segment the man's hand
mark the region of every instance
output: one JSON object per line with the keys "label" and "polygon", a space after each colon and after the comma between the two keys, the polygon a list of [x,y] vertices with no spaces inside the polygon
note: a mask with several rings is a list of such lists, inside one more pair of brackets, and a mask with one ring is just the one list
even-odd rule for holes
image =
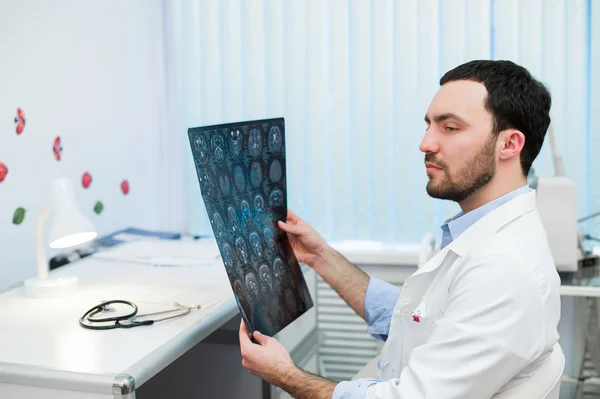
{"label": "man's hand", "polygon": [[281,380],[297,369],[286,349],[276,339],[264,335],[259,332],[254,332],[253,337],[259,344],[255,344],[251,341],[243,319],[240,326],[239,336],[242,359],[242,366],[247,369],[253,374],[261,378],[274,385],[281,385]]}
{"label": "man's hand", "polygon": [[291,246],[297,259],[313,268],[350,306],[360,316],[366,320],[364,307],[366,292],[370,281],[370,277],[327,244],[325,240],[307,223],[290,210],[287,211],[287,224],[279,220],[278,227],[286,233]]}
{"label": "man's hand", "polygon": [[287,233],[288,239],[296,257],[299,261],[315,268],[321,267],[326,261],[327,252],[330,247],[314,228],[290,210],[288,210],[287,217],[287,222],[279,221],[278,226],[280,229]]}
{"label": "man's hand", "polygon": [[265,336],[255,331],[253,337],[259,344],[252,343],[242,318],[239,334],[242,361],[242,365],[253,374],[263,379],[271,384],[279,386],[296,399],[331,399],[337,383],[306,372],[296,367],[286,349],[274,338]]}

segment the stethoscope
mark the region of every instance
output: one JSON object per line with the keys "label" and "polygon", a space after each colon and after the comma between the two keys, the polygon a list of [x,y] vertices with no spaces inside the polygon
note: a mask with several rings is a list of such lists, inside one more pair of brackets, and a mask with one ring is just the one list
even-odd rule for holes
{"label": "stethoscope", "polygon": [[[138,307],[132,302],[124,300],[109,300],[101,303],[88,310],[84,314],[79,320],[79,324],[84,328],[94,330],[107,330],[119,328],[131,328],[141,326],[148,326],[158,322],[183,316],[189,314],[192,309],[201,309],[200,305],[188,307],[180,304],[176,302],[174,303],[175,309],[168,310],[138,315]],[[101,317],[93,317],[103,313],[115,312],[115,308],[108,307],[113,304],[123,304],[131,307],[131,312],[117,316]],[[170,316],[157,319],[139,320],[136,319],[163,314],[173,313],[177,311],[177,314]],[[111,324],[95,324],[93,323],[113,323]]]}

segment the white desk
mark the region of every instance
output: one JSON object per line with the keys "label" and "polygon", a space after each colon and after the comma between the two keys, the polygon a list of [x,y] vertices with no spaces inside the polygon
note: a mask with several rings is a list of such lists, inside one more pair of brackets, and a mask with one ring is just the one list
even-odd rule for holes
{"label": "white desk", "polygon": [[560,288],[560,292],[562,296],[585,297],[600,297],[600,277],[594,277],[590,278],[587,278],[579,284],[562,284]]}
{"label": "white desk", "polygon": [[[24,297],[20,287],[0,294],[0,398],[40,397],[49,398],[135,398],[135,388],[145,382],[237,314],[238,310],[223,265],[170,268],[158,268],[141,264],[105,261],[90,257],[54,271],[55,275],[70,274],[80,277],[80,291],[71,297],[52,299],[33,299]],[[102,301],[110,299],[127,299],[137,304],[141,313],[168,308],[175,301],[187,305],[201,304],[202,308],[182,317],[148,326],[104,331],[91,331],[79,326],[78,321],[83,312]]]}
{"label": "white desk", "polygon": [[600,297],[600,287],[596,286],[585,286],[569,285],[563,284],[560,288],[560,292],[561,296],[584,297]]}

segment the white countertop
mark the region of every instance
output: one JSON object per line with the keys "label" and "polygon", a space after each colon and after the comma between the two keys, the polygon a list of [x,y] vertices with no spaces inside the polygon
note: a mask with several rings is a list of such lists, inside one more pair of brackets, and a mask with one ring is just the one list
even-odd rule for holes
{"label": "white countertop", "polygon": [[[98,382],[112,380],[116,374],[125,373],[133,376],[138,387],[239,312],[224,268],[220,260],[211,265],[184,267],[155,267],[145,264],[104,260],[90,257],[53,271],[50,275],[75,275],[79,277],[79,288],[76,294],[63,298],[41,299],[23,297],[23,288],[16,288],[0,295],[0,382],[15,383],[15,378],[37,378],[47,382],[53,379],[76,382],[79,378]],[[202,308],[182,317],[136,328],[95,331],[82,328],[79,324],[79,318],[85,311],[104,300],[123,299],[134,302],[142,313],[173,308],[171,304],[176,301],[189,306],[200,304]]]}

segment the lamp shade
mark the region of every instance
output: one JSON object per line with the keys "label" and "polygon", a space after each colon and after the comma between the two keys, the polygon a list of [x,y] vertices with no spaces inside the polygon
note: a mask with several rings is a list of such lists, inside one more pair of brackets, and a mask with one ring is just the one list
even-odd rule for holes
{"label": "lamp shade", "polygon": [[51,188],[53,218],[49,235],[49,246],[52,248],[66,248],[82,244],[91,240],[97,236],[97,232],[92,224],[80,211],[76,202],[71,181],[67,178],[59,178],[52,181]]}

